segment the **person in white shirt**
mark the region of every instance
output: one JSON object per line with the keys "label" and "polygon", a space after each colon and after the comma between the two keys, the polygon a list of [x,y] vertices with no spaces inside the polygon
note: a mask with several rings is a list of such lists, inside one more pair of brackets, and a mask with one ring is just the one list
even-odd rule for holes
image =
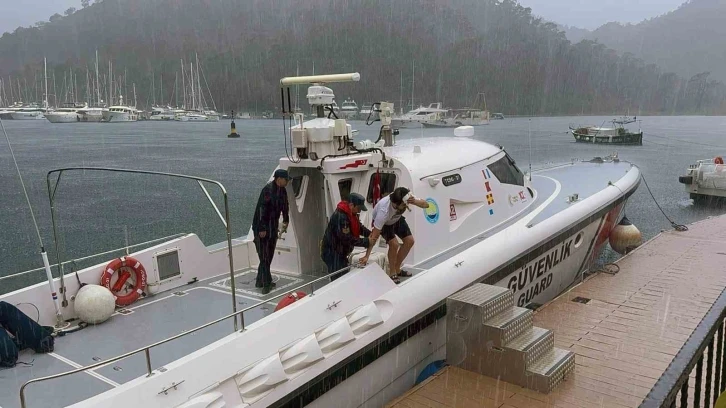
{"label": "person in white shirt", "polygon": [[[375,206],[372,213],[373,221],[373,229],[370,234],[369,239],[371,243],[377,242],[379,236],[383,236],[388,245],[388,254],[390,277],[399,284],[399,277],[409,277],[413,275],[409,272],[401,269],[404,260],[414,245],[414,238],[403,214],[408,209],[408,205],[415,205],[423,209],[428,208],[429,203],[410,194],[408,189],[404,187],[398,187],[389,195],[380,200]],[[365,257],[361,258],[360,263],[365,265],[374,245],[370,245],[367,250]],[[400,238],[404,242],[400,246],[396,237]]]}

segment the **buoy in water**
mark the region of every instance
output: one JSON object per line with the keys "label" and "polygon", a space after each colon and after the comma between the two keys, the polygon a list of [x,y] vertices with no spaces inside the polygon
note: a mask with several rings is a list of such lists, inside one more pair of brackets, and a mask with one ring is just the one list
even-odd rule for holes
{"label": "buoy in water", "polygon": [[229,135],[228,133],[228,137],[231,138],[239,138],[240,136],[237,132],[234,120],[232,120],[231,123],[231,130]]}
{"label": "buoy in water", "polygon": [[280,300],[276,307],[274,311],[277,311],[301,299],[307,295],[304,292],[298,291],[296,292],[292,292]]}
{"label": "buoy in water", "polygon": [[614,227],[609,236],[609,242],[612,249],[621,254],[627,254],[637,247],[642,243],[642,234],[624,215],[619,224]]}
{"label": "buoy in water", "polygon": [[87,284],[82,287],[75,296],[74,307],[76,314],[80,320],[89,324],[98,324],[103,322],[110,318],[114,312],[115,308],[115,298],[111,291],[105,287],[99,285]]}

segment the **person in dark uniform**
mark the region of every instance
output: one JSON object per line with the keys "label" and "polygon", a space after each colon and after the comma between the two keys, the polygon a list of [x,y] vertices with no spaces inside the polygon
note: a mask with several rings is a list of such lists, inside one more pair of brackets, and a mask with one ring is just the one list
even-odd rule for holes
{"label": "person in dark uniform", "polygon": [[279,169],[274,172],[274,179],[263,188],[259,196],[253,219],[252,226],[255,247],[260,261],[255,286],[263,289],[264,294],[268,293],[275,284],[272,280],[270,269],[278,236],[279,220],[281,213],[283,218],[282,227],[279,232],[285,233],[289,222],[289,207],[286,188],[290,178],[287,170]]}
{"label": "person in dark uniform", "polygon": [[[365,199],[361,194],[351,193],[347,201],[341,201],[330,218],[323,239],[321,251],[322,260],[327,264],[329,274],[349,266],[348,258],[355,246],[368,247],[370,231],[361,224],[358,217],[361,211],[367,211],[365,204]],[[334,280],[348,272],[346,272],[330,277]]]}

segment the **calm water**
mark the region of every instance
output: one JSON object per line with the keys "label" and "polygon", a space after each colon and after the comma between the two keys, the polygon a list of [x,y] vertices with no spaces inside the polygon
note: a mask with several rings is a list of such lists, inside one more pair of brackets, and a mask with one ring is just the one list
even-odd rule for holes
{"label": "calm water", "polygon": [[[52,169],[76,166],[101,166],[183,173],[218,180],[228,189],[233,236],[246,235],[259,190],[276,166],[277,159],[285,154],[281,120],[240,121],[236,123],[242,138],[228,139],[229,122],[195,124],[172,122],[159,123],[149,122],[106,124],[51,124],[45,121],[4,121],[41,228],[41,235],[54,263],[55,257],[45,173]],[[74,172],[65,174],[56,195],[60,252],[65,260],[180,232],[196,232],[207,245],[224,241],[224,228],[195,182],[173,180],[156,176]],[[659,204],[678,223],[688,223],[723,213],[723,208],[694,206],[676,179],[692,161],[726,154],[726,117],[641,117],[645,145],[634,147],[614,147],[577,144],[567,132],[569,123],[600,125],[610,117],[522,118],[492,121],[491,125],[477,128],[476,138],[504,146],[524,170],[529,164],[531,135],[532,168],[618,152],[621,159],[639,165]],[[0,229],[1,276],[41,266],[36,235],[7,146],[3,138],[0,147]],[[626,213],[647,239],[670,226],[656,206],[642,183],[640,188],[628,202]],[[400,139],[451,135],[452,129],[401,130]],[[34,273],[22,281],[15,279],[0,281],[0,294],[43,277]],[[363,122],[352,122],[359,131],[356,140],[377,138],[377,126],[366,127]],[[221,194],[210,187],[210,193],[221,204]]]}

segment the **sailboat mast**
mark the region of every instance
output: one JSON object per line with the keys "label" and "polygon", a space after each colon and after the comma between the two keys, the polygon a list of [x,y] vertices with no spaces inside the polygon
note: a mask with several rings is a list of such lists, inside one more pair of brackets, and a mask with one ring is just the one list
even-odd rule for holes
{"label": "sailboat mast", "polygon": [[182,80],[183,98],[182,109],[187,109],[186,106],[187,106],[186,85],[184,69],[184,65],[183,60],[180,60],[181,68]]}
{"label": "sailboat mast", "polygon": [[412,76],[412,80],[411,99],[411,108],[413,109],[415,108],[414,101],[415,78],[415,60],[413,61]]}
{"label": "sailboat mast", "polygon": [[97,106],[101,106],[100,96],[100,92],[99,71],[99,67],[98,54],[97,49],[95,53],[96,58],[95,65],[96,85],[96,93],[97,101],[96,99]]}
{"label": "sailboat mast", "polygon": [[[152,77],[151,75],[152,94],[152,106],[156,106],[155,95],[156,97],[155,91],[154,76],[155,78],[154,72],[152,67],[151,71]],[[147,98],[147,102],[148,104],[148,100]]]}
{"label": "sailboat mast", "polygon": [[109,61],[109,71],[108,84],[107,89],[108,87],[108,106],[112,106],[113,104],[113,84],[112,67],[112,63],[113,62]]}
{"label": "sailboat mast", "polygon": [[48,94],[47,73],[47,60],[48,59],[44,58],[44,89],[45,93],[44,100],[44,108],[47,109],[48,107]]}
{"label": "sailboat mast", "polygon": [[201,76],[199,68],[199,63],[198,54],[195,53],[196,65],[196,69],[197,75],[196,73],[197,85],[197,91],[199,103],[198,104],[198,109],[201,113],[203,110],[203,102],[201,89],[200,80],[200,76]]}
{"label": "sailboat mast", "polygon": [[191,94],[192,106],[192,110],[197,110],[196,102],[195,85],[193,63],[190,62],[190,84]]}
{"label": "sailboat mast", "polygon": [[402,114],[404,110],[403,103],[403,74],[401,69],[400,74],[400,97],[399,104],[401,112]]}

